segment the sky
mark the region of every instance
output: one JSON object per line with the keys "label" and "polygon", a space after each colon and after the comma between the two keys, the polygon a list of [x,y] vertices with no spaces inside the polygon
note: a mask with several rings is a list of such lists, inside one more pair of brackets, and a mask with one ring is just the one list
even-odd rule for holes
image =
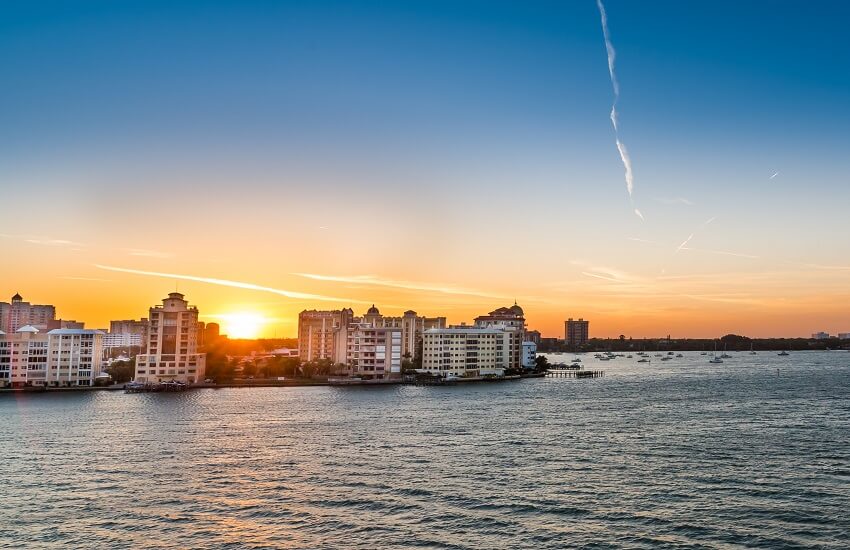
{"label": "sky", "polygon": [[[359,314],[374,302],[386,315],[410,309],[459,323],[516,300],[524,309],[529,327],[561,338],[566,317],[590,319],[591,336],[712,337],[732,332],[757,337],[850,332],[850,175],[850,51],[844,38],[850,5],[845,2],[654,2],[604,1],[611,52],[607,51],[597,1],[190,1],[33,1],[0,3],[0,299],[18,292],[33,303],[54,303],[60,316],[103,328],[110,319],[139,318],[176,287],[198,306],[205,322],[252,318],[256,336],[295,336],[299,310],[351,307]],[[634,183],[630,196],[617,140],[626,147]],[[609,116],[616,98],[617,132]]]}

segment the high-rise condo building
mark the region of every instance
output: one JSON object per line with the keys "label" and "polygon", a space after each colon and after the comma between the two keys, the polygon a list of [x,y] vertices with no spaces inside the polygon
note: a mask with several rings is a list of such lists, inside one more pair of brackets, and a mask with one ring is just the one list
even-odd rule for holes
{"label": "high-rise condo building", "polygon": [[571,347],[577,347],[586,344],[589,338],[589,321],[579,318],[577,321],[570,317],[565,323],[565,343]]}
{"label": "high-rise condo building", "polygon": [[525,339],[525,322],[523,309],[515,303],[512,307],[501,307],[484,316],[480,316],[475,319],[475,326],[481,328],[499,328],[508,333],[508,345],[504,350],[506,369],[520,369],[522,365],[522,343]]}
{"label": "high-rise condo building", "polygon": [[137,356],[135,378],[139,382],[156,382],[177,381],[190,384],[199,382],[204,380],[206,354],[197,352],[197,341],[198,310],[195,306],[190,306],[182,293],[172,292],[162,301],[162,305],[150,308],[146,342],[146,353]]}
{"label": "high-rise condo building", "polygon": [[446,317],[426,317],[417,315],[416,311],[408,310],[401,317],[384,316],[373,304],[362,317],[356,317],[351,309],[328,311],[302,311],[299,315],[299,353],[302,361],[330,360],[334,363],[347,364],[356,357],[349,357],[349,335],[352,331],[361,330],[365,327],[393,329],[397,329],[401,336],[401,356],[413,360],[421,346],[423,331],[432,328],[441,328],[446,326]]}
{"label": "high-rise condo building", "polygon": [[55,307],[52,305],[35,305],[24,301],[20,294],[16,293],[11,299],[10,303],[4,302],[0,302],[0,330],[8,334],[13,334],[20,328],[27,325],[33,326],[41,331],[47,330],[49,323],[55,319]]}

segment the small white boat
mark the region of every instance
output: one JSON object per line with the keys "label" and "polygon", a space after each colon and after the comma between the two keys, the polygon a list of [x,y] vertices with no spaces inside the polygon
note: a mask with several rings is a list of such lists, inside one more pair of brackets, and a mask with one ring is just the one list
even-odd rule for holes
{"label": "small white boat", "polygon": [[719,357],[716,356],[709,360],[709,363],[716,364],[723,363],[723,360]]}

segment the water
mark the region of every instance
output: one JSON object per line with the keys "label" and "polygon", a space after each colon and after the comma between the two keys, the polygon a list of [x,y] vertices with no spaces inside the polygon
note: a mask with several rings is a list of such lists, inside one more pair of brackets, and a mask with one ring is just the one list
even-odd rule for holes
{"label": "water", "polygon": [[813,353],[740,355],[714,366],[698,354],[648,366],[623,357],[597,365],[592,356],[582,356],[586,366],[604,368],[607,376],[597,379],[542,379],[448,387],[249,389],[200,390],[177,394],[126,394],[113,392],[0,395],[0,507],[0,548],[449,548],[682,547],[847,548],[850,539],[850,353]]}

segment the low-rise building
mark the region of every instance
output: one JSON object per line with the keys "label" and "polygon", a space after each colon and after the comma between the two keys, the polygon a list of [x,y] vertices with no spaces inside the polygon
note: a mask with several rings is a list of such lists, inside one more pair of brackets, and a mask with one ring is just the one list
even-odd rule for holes
{"label": "low-rise building", "polygon": [[103,332],[95,330],[75,329],[56,329],[43,333],[33,326],[27,325],[18,329],[13,335],[0,332],[0,386],[14,387],[37,386],[63,387],[68,386],[92,386],[100,373]]}
{"label": "low-rise building", "polygon": [[526,341],[522,343],[523,354],[522,352],[522,367],[525,369],[532,369],[536,367],[536,354],[537,346],[534,342],[530,341]]}
{"label": "low-rise building", "polygon": [[844,340],[850,339],[850,332],[841,332],[843,333],[838,333],[838,338]]}
{"label": "low-rise building", "polygon": [[825,340],[830,338],[829,334],[825,332],[819,332],[812,334],[812,338],[818,340]]}

